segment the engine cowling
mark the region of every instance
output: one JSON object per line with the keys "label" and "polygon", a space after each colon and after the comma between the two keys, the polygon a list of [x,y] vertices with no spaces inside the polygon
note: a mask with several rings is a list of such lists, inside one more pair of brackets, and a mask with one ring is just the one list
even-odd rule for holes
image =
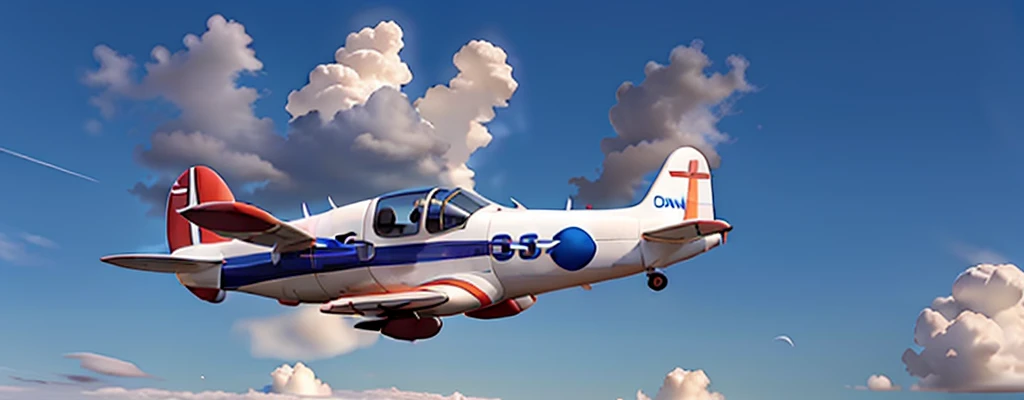
{"label": "engine cowling", "polygon": [[392,338],[398,340],[412,341],[432,338],[439,333],[443,325],[442,321],[439,317],[416,318],[410,318],[388,319],[381,329],[381,334]]}
{"label": "engine cowling", "polygon": [[536,297],[532,295],[528,295],[512,299],[508,299],[490,306],[465,313],[467,317],[479,319],[494,319],[510,317],[517,315],[534,305],[536,301]]}

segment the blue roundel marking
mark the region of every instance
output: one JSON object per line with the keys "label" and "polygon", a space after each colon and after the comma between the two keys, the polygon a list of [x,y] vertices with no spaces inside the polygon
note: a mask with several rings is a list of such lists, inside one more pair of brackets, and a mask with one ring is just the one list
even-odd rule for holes
{"label": "blue roundel marking", "polygon": [[554,262],[560,267],[568,271],[579,271],[592,261],[596,254],[597,246],[593,238],[585,231],[577,227],[569,227],[557,233],[553,239],[560,243],[549,251]]}

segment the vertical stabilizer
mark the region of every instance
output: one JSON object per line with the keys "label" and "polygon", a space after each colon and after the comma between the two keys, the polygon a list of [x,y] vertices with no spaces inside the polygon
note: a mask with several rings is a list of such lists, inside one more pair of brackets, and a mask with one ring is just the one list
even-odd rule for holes
{"label": "vertical stabilizer", "polygon": [[181,216],[177,211],[201,203],[215,201],[235,201],[233,194],[220,176],[210,168],[203,166],[194,166],[182,173],[172,186],[168,198],[166,212],[167,237],[169,249],[173,252],[180,248],[202,243],[211,243],[224,242],[228,240],[206,229],[201,228]]}
{"label": "vertical stabilizer", "polygon": [[649,191],[641,202],[633,207],[644,219],[656,219],[669,223],[696,219],[715,220],[710,168],[706,157],[694,147],[680,147],[670,154],[656,176]]}

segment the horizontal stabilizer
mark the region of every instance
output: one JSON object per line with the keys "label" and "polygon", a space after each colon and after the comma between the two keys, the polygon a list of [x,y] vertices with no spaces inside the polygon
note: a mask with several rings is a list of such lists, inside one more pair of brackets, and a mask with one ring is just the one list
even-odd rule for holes
{"label": "horizontal stabilizer", "polygon": [[223,259],[213,257],[207,258],[185,257],[163,254],[127,254],[125,255],[114,255],[102,257],[101,261],[124,268],[153,272],[174,273],[191,273],[219,266],[223,264]]}
{"label": "horizontal stabilizer", "polygon": [[643,238],[648,241],[667,243],[685,243],[698,238],[718,233],[724,233],[730,231],[733,227],[728,223],[721,220],[690,220],[643,233]]}
{"label": "horizontal stabilizer", "polygon": [[369,316],[376,316],[394,312],[410,312],[438,306],[448,301],[448,296],[443,293],[424,290],[346,297],[335,300],[321,306],[321,313]]}
{"label": "horizontal stabilizer", "polygon": [[275,247],[278,252],[300,251],[312,247],[315,242],[315,237],[292,225],[282,221],[265,211],[255,206],[239,202],[206,202],[177,211],[185,218],[199,226],[214,232],[223,237],[236,239],[255,244],[271,247]]}

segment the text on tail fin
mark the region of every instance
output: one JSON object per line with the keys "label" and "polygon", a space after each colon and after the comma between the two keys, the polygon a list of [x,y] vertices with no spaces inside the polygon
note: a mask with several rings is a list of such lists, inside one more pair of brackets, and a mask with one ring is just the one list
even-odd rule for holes
{"label": "text on tail fin", "polygon": [[714,219],[713,198],[711,188],[711,170],[706,158],[698,149],[691,147],[680,147],[670,153],[656,175],[652,184],[642,203],[636,206],[637,211],[648,217],[665,221],[672,221],[702,219]]}
{"label": "text on tail fin", "polygon": [[180,248],[202,243],[212,243],[229,241],[209,230],[199,227],[178,214],[177,210],[185,208],[206,202],[219,201],[235,201],[233,194],[220,176],[210,168],[203,166],[194,166],[182,173],[171,187],[166,208],[167,240],[171,253]]}

